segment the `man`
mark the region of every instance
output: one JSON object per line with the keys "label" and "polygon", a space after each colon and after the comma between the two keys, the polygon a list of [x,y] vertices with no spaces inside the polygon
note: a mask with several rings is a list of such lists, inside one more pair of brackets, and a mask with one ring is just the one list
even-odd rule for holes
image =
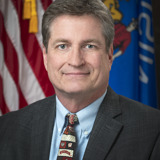
{"label": "man", "polygon": [[109,73],[112,65],[113,49],[114,25],[109,11],[100,0],[58,0],[53,2],[44,14],[42,24],[43,46],[43,52],[44,64],[55,90],[56,95],[37,102],[16,112],[9,113],[0,118],[0,159],[5,160],[57,160],[57,155],[64,159],[72,159],[71,157],[63,158],[59,150],[60,142],[64,131],[67,125],[65,116],[69,113],[78,115],[78,123],[74,127],[77,140],[77,146],[74,151],[76,160],[156,160],[160,159],[160,112],[154,109],[116,94],[108,85]]}

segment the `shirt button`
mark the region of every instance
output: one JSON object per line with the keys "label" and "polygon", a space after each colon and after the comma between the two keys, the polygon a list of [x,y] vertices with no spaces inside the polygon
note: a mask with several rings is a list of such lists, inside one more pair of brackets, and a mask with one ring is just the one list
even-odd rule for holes
{"label": "shirt button", "polygon": [[88,135],[88,131],[84,131],[84,135]]}
{"label": "shirt button", "polygon": [[59,133],[61,130],[61,128],[59,128],[58,131]]}

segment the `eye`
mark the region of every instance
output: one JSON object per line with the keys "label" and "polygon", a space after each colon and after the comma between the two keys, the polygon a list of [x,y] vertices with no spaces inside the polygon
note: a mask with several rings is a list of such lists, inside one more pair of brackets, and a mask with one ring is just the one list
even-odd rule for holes
{"label": "eye", "polygon": [[89,49],[95,48],[95,46],[90,44],[88,44],[87,43],[86,48]]}
{"label": "eye", "polygon": [[63,50],[67,48],[67,45],[66,44],[62,44],[57,47],[62,50]]}

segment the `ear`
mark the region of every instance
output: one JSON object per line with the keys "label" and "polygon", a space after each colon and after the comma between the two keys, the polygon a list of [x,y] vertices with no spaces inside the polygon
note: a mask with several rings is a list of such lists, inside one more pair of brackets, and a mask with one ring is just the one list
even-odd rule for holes
{"label": "ear", "polygon": [[108,56],[110,71],[111,69],[111,68],[113,61],[113,45],[112,43],[109,49]]}
{"label": "ear", "polygon": [[48,56],[46,50],[46,48],[43,44],[42,48],[43,46],[42,50],[43,54],[43,60],[46,71],[47,69],[47,60],[48,62],[47,57]]}

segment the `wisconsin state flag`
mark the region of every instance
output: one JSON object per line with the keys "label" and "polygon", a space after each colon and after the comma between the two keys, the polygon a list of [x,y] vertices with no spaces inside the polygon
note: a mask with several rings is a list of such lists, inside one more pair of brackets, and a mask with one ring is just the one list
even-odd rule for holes
{"label": "wisconsin state flag", "polygon": [[110,75],[110,79],[109,84],[117,93],[151,106],[157,108],[156,82],[155,73],[155,64],[154,45],[154,41],[152,21],[152,6],[150,0],[141,0],[137,1],[133,0],[105,0],[104,3],[110,10],[115,23],[115,28],[114,51],[114,59]]}

